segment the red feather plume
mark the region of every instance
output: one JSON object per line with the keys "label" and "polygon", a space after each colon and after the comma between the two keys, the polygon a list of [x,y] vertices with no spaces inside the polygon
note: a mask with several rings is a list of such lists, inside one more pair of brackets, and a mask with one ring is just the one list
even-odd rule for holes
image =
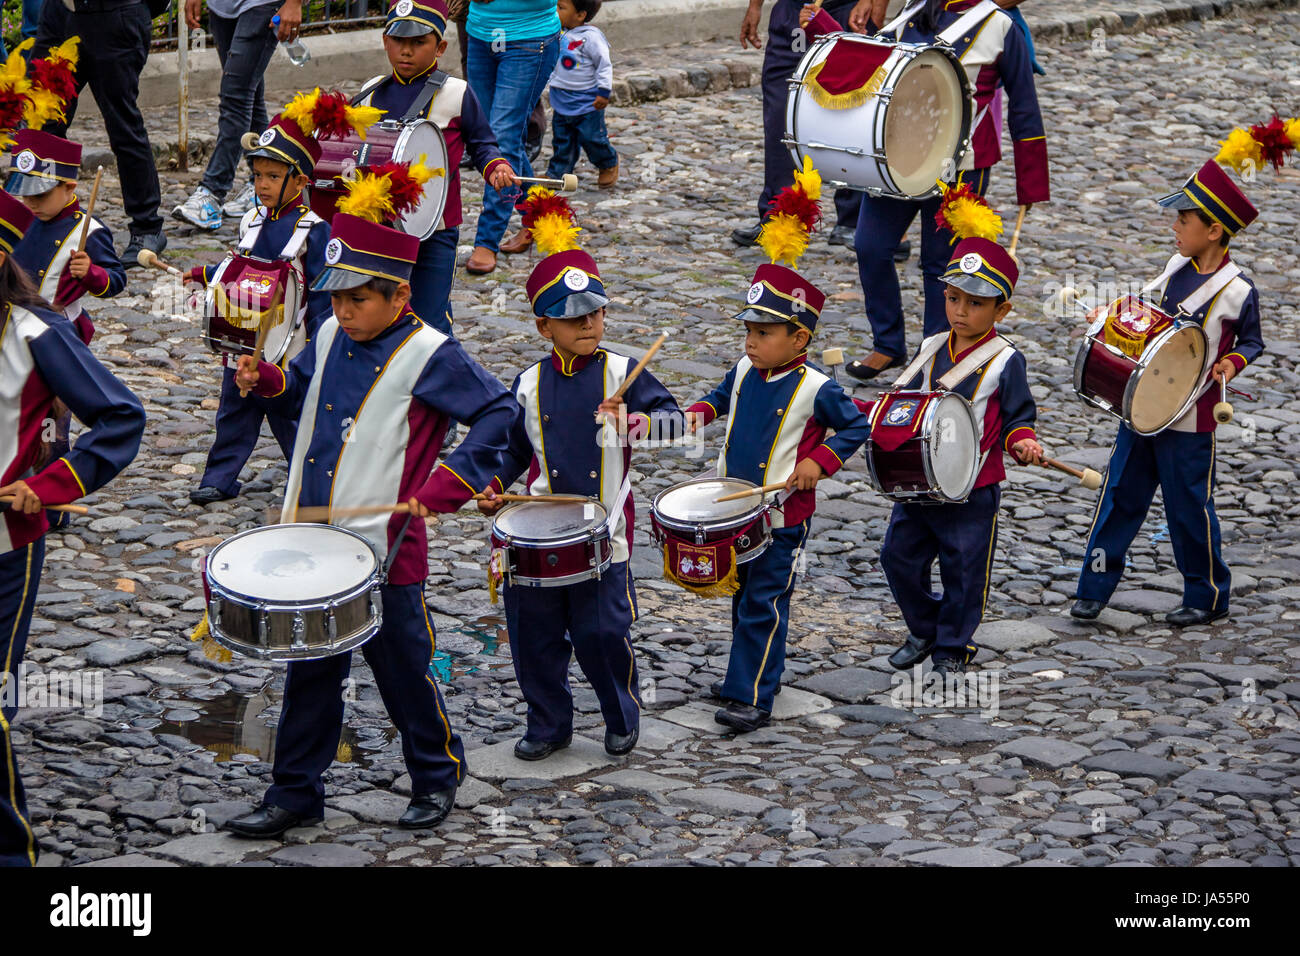
{"label": "red feather plume", "polygon": [[24,110],[27,100],[26,96],[8,91],[0,91],[0,130],[14,130],[22,123],[24,116]]}
{"label": "red feather plume", "polygon": [[1268,124],[1250,126],[1250,133],[1259,145],[1263,159],[1271,164],[1276,171],[1281,169],[1288,154],[1295,148],[1286,132],[1285,125],[1276,113]]}
{"label": "red feather plume", "polygon": [[345,138],[353,131],[347,117],[348,99],[340,92],[320,94],[312,111],[312,119],[316,126],[318,138]]}
{"label": "red feather plume", "polygon": [[818,202],[810,197],[803,189],[794,187],[781,190],[768,204],[773,216],[784,214],[792,216],[800,220],[806,229],[811,232],[820,220],[822,214]]}
{"label": "red feather plume", "polygon": [[400,218],[418,206],[423,197],[424,187],[410,175],[408,163],[402,162],[394,162],[390,161],[365,167],[366,171],[380,177],[387,176],[389,180],[389,193],[395,212],[395,218]]}
{"label": "red feather plume", "polygon": [[570,221],[574,218],[573,211],[567,200],[563,196],[545,191],[549,193],[528,198],[518,206],[522,215],[522,224],[524,228],[532,229],[537,220],[548,215],[557,215]]}
{"label": "red feather plume", "polygon": [[32,61],[29,68],[29,77],[33,86],[44,88],[59,97],[65,104],[76,97],[76,84],[74,72],[63,62],[43,58]]}

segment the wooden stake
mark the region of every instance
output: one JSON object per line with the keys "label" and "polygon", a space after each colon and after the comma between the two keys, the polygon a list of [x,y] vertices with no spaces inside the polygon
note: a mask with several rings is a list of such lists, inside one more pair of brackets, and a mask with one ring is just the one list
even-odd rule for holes
{"label": "wooden stake", "polygon": [[1028,207],[1027,205],[1020,205],[1016,224],[1011,242],[1008,251],[1009,255],[1015,257],[1016,251],[1022,228]]}

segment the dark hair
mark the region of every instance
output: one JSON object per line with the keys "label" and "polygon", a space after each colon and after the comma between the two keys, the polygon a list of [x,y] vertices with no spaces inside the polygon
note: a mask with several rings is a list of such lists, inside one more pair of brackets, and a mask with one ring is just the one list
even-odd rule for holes
{"label": "dark hair", "polygon": [[570,0],[575,12],[584,15],[584,25],[590,23],[602,7],[602,0]]}
{"label": "dark hair", "polygon": [[29,309],[34,308],[52,309],[53,307],[40,296],[36,287],[23,269],[18,265],[10,252],[0,267],[0,305],[14,305]]}
{"label": "dark hair", "polygon": [[391,301],[394,297],[398,289],[399,283],[393,280],[379,277],[372,277],[360,288],[373,290],[379,294],[387,301]]}
{"label": "dark hair", "polygon": [[1219,243],[1221,247],[1228,247],[1231,238],[1226,228],[1222,228],[1222,224],[1209,215],[1203,210],[1198,208],[1194,210],[1197,215],[1207,228],[1217,224],[1221,226],[1222,230]]}

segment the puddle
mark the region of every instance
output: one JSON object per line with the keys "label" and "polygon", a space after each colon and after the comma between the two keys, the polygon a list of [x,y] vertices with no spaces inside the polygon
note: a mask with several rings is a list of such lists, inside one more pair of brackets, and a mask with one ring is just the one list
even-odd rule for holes
{"label": "puddle", "polygon": [[436,633],[436,649],[430,668],[440,683],[454,684],[458,678],[481,672],[487,672],[512,666],[509,656],[498,656],[498,651],[509,647],[506,623],[503,616],[485,616],[470,622],[455,626],[439,626]]}

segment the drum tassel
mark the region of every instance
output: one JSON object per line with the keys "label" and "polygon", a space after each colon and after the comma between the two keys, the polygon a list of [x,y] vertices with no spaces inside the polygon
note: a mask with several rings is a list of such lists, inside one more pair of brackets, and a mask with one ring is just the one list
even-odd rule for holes
{"label": "drum tassel", "polygon": [[195,642],[201,641],[204,655],[207,659],[220,663],[229,663],[232,659],[232,652],[211,638],[208,614],[205,609],[203,617],[190,636],[190,640]]}
{"label": "drum tassel", "polygon": [[700,597],[731,597],[740,589],[740,583],[738,579],[736,555],[734,547],[731,548],[731,561],[730,568],[726,576],[712,584],[696,585],[684,581],[676,575],[668,556],[669,549],[664,547],[664,577],[691,593]]}

